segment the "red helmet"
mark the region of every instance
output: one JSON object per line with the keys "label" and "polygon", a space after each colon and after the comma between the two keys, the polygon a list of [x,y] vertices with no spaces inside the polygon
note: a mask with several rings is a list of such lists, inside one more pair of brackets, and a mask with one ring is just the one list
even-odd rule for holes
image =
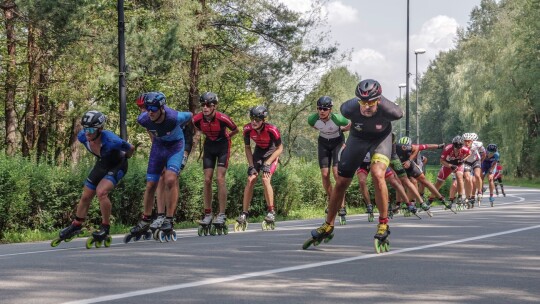
{"label": "red helmet", "polygon": [[144,98],[146,94],[147,93],[144,93],[140,95],[136,100],[137,106],[142,109],[143,108],[145,107],[144,102]]}

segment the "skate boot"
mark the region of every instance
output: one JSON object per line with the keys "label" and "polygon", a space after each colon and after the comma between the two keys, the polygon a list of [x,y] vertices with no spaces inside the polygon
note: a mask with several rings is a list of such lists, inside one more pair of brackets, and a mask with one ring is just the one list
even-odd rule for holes
{"label": "skate boot", "polygon": [[483,196],[483,193],[482,192],[478,192],[477,195],[477,199],[476,197],[478,207],[480,207]]}
{"label": "skate boot", "polygon": [[470,197],[467,202],[467,208],[469,209],[473,209],[475,204],[475,199],[474,197]]}
{"label": "skate boot", "polygon": [[306,249],[313,244],[315,246],[317,246],[322,242],[328,243],[334,236],[333,232],[334,228],[334,227],[329,224],[325,222],[322,226],[318,228],[311,231],[311,238],[310,238],[305,242],[304,243],[302,248],[305,250]]}
{"label": "skate boot", "polygon": [[494,206],[494,202],[495,200],[493,196],[490,196],[489,198],[490,206],[493,207]]}
{"label": "skate boot", "polygon": [[[395,207],[392,203],[388,203],[388,218],[393,219],[393,218]],[[368,220],[369,222],[369,217]]]}
{"label": "skate boot", "polygon": [[440,197],[442,198],[439,198],[439,202],[445,206],[444,210],[449,210],[456,214],[457,214],[455,210],[453,209],[452,208],[452,201],[446,201],[444,197]]}
{"label": "skate boot", "polygon": [[203,219],[199,221],[198,234],[200,236],[204,235],[205,236],[209,235],[210,233],[212,221],[212,214],[210,213],[206,213]]}
{"label": "skate boot", "polygon": [[429,217],[433,217],[433,213],[430,210],[430,206],[428,205],[424,202],[423,201],[420,205],[420,207],[425,213],[426,211],[426,215],[427,213]]}
{"label": "skate boot", "polygon": [[[368,222],[373,222],[374,220],[374,215],[373,206],[372,204],[368,204],[366,207],[366,212],[368,215]],[[393,217],[393,214],[392,215]]]}
{"label": "skate boot", "polygon": [[156,231],[160,229],[165,219],[165,215],[164,214],[160,214],[152,223],[149,227],[153,235],[155,240],[157,240],[157,233]]}
{"label": "skate boot", "polygon": [[79,235],[83,233],[82,228],[82,224],[76,225],[74,221],[69,226],[59,231],[59,236],[51,242],[51,246],[53,247],[57,247],[62,241],[67,242],[69,242],[74,238]]}
{"label": "skate boot", "polygon": [[374,243],[375,249],[377,253],[386,252],[390,251],[390,243],[388,239],[388,237],[390,234],[389,225],[387,224],[379,223],[377,227],[377,231],[375,235],[374,236]]}
{"label": "skate boot", "polygon": [[226,217],[225,213],[219,213],[216,217],[214,221],[212,223],[212,227],[210,231],[211,236],[212,235],[222,235],[222,234],[227,235],[228,233],[228,227],[226,224]]}
{"label": "skate boot", "polygon": [[407,209],[410,214],[414,215],[419,218],[421,219],[421,218],[417,213],[417,209],[414,203],[415,202],[409,202],[411,203],[407,204]]}
{"label": "skate boot", "polygon": [[236,220],[235,226],[234,227],[234,231],[237,232],[242,231],[246,231],[246,230],[248,226],[248,220],[247,222],[248,213],[246,212],[242,212],[242,213]]}
{"label": "skate boot", "polygon": [[506,196],[503,185],[501,183],[500,188],[501,186],[501,192],[503,196],[503,197],[507,197]]}
{"label": "skate boot", "polygon": [[261,224],[261,226],[263,231],[268,230],[274,230],[275,228],[275,212],[273,211],[269,211],[263,220]]}
{"label": "skate boot", "polygon": [[338,212],[338,216],[340,217],[340,225],[346,225],[346,216],[347,214],[346,207],[342,207],[344,208],[340,208]]}
{"label": "skate boot", "polygon": [[158,240],[162,243],[164,242],[177,241],[177,235],[174,229],[173,219],[169,217],[166,217],[158,231]]}
{"label": "skate boot", "polygon": [[124,236],[123,242],[127,244],[128,243],[133,239],[133,241],[138,241],[142,238],[145,240],[150,240],[152,237],[152,232],[150,229],[151,220],[149,218],[147,219],[141,219],[137,225],[132,228],[131,229],[129,233]]}
{"label": "skate boot", "polygon": [[95,248],[99,248],[103,245],[106,247],[110,247],[110,246],[112,242],[112,238],[109,234],[109,230],[111,226],[102,224],[99,230],[98,231],[94,231],[90,237],[88,239],[86,243],[86,247],[87,249],[91,249],[94,244]]}

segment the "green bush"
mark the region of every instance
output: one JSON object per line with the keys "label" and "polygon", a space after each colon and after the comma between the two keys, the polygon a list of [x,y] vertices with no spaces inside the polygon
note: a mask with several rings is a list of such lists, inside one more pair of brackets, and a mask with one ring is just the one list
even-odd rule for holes
{"label": "green bush", "polygon": [[[36,164],[23,158],[6,156],[0,153],[0,243],[4,238],[4,232],[9,233],[20,231],[55,231],[69,224],[81,195],[84,182],[93,165],[93,161],[85,161],[72,168],[51,166],[44,164]],[[309,210],[326,207],[327,198],[322,186],[318,163],[294,160],[285,167],[279,166],[272,179],[275,196],[275,206],[279,215],[286,216],[291,213],[298,214],[298,210]],[[112,222],[117,225],[131,226],[137,222],[141,214],[147,164],[147,160],[143,158],[134,158],[129,161],[128,173],[110,195],[112,203]],[[179,177],[179,202],[176,217],[176,222],[191,222],[201,218],[203,211],[203,187],[204,179],[201,161],[191,160]],[[229,218],[235,218],[242,210],[243,193],[247,178],[247,162],[231,164],[227,173],[228,203],[226,213]],[[264,200],[262,183],[259,178],[254,190],[250,213],[254,217],[266,214],[266,204]],[[362,199],[356,177],[346,195],[347,207],[363,207]],[[88,213],[86,225],[97,226],[102,221],[98,201],[94,198]],[[439,167],[430,167],[427,174],[429,179],[434,181]],[[217,186],[214,181],[213,211],[218,212],[217,196]],[[442,188],[442,193],[447,195],[451,179]],[[368,183],[373,200],[373,191],[370,177]],[[392,199],[394,191],[389,187]]]}

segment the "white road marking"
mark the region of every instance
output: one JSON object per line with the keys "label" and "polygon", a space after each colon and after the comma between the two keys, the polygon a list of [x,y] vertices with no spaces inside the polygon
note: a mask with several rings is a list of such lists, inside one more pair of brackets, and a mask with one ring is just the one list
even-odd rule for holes
{"label": "white road marking", "polygon": [[86,304],[104,302],[163,292],[207,285],[211,285],[226,282],[241,280],[249,278],[266,276],[274,274],[294,271],[319,267],[338,264],[390,255],[422,250],[432,248],[445,246],[504,235],[540,228],[540,225],[536,225],[527,227],[473,237],[421,246],[396,250],[381,254],[370,254],[347,258],[328,261],[295,266],[269,270],[248,273],[230,276],[229,277],[208,279],[187,283],[166,286],[112,295],[74,301],[63,303],[66,304]]}

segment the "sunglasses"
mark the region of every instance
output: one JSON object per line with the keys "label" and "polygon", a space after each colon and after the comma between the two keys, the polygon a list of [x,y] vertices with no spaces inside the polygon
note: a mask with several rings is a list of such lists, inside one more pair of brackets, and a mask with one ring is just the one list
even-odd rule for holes
{"label": "sunglasses", "polygon": [[368,101],[359,100],[359,104],[362,106],[369,107],[373,106],[378,103],[378,101],[381,99],[374,99],[376,100]]}
{"label": "sunglasses", "polygon": [[463,144],[455,143],[453,143],[453,147],[455,148],[459,148],[463,147]]}
{"label": "sunglasses", "polygon": [[250,119],[251,121],[260,122],[263,120],[259,118],[254,116],[251,116]]}
{"label": "sunglasses", "polygon": [[93,134],[97,132],[97,128],[93,127],[85,127],[84,130],[85,133],[88,134]]}
{"label": "sunglasses", "polygon": [[156,106],[146,106],[146,110],[152,112],[156,112],[160,110],[160,107]]}
{"label": "sunglasses", "polygon": [[211,103],[202,103],[200,104],[204,109],[204,107],[209,108],[213,107],[213,104]]}
{"label": "sunglasses", "polygon": [[320,111],[326,111],[330,110],[330,108],[324,107],[318,107],[316,108]]}

